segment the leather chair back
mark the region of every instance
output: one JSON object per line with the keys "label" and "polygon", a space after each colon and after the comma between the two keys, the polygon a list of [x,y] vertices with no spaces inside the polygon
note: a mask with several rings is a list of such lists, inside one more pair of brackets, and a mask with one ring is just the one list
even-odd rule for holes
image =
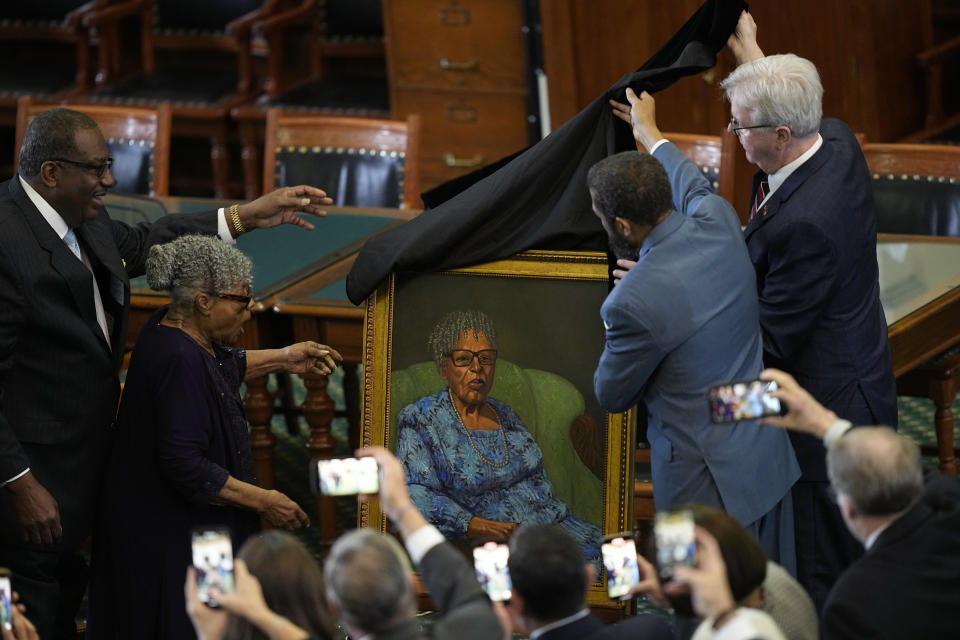
{"label": "leather chair back", "polygon": [[[157,109],[135,109],[131,108],[85,105],[69,105],[68,108],[85,113],[96,121],[107,144],[109,152],[114,161],[111,171],[117,184],[110,191],[119,194],[167,196],[169,177],[170,110],[168,105],[159,105]],[[18,101],[16,140],[16,150],[20,148],[27,126],[37,114],[57,106],[34,104],[30,98],[24,97]]]}
{"label": "leather chair back", "polygon": [[863,144],[863,150],[873,178],[873,192],[877,215],[878,233],[960,237],[960,147],[944,145],[906,144],[869,144]]}
{"label": "leather chair back", "polygon": [[419,116],[411,116],[406,122],[360,118],[348,118],[313,116],[283,116],[279,110],[272,109],[268,112],[264,161],[264,194],[282,186],[306,184],[324,189],[337,205],[365,207],[414,208],[419,205]]}
{"label": "leather chair back", "polygon": [[236,18],[260,9],[264,0],[155,0],[154,21],[154,29],[163,34],[174,33],[202,34],[223,33],[227,24]]}

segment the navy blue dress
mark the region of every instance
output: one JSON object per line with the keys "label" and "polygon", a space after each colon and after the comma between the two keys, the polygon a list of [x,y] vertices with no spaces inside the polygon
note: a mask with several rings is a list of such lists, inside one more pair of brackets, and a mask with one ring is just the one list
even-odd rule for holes
{"label": "navy blue dress", "polygon": [[183,591],[186,568],[191,563],[190,530],[199,525],[225,525],[231,529],[235,551],[260,525],[255,512],[218,503],[217,495],[231,475],[247,483],[255,481],[248,432],[239,389],[246,370],[245,350],[215,347],[215,358],[181,330],[159,324],[167,308],[160,309],[151,318],[137,339],[119,409],[115,440],[108,465],[94,535],[88,636],[92,638],[195,638],[195,634],[186,615]]}

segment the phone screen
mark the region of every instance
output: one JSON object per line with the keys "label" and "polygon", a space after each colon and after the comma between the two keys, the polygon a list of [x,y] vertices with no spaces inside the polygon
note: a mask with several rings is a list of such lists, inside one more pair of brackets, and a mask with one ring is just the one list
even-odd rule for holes
{"label": "phone screen", "polygon": [[473,548],[474,564],[478,580],[490,599],[496,601],[502,601],[509,600],[512,595],[512,585],[508,569],[509,549],[506,544],[491,541]]}
{"label": "phone screen", "polygon": [[196,569],[198,598],[208,606],[217,607],[216,601],[211,597],[211,590],[215,587],[222,593],[232,593],[234,589],[234,571],[232,547],[229,530],[225,528],[203,528],[192,531],[192,551],[193,565]]}
{"label": "phone screen", "polygon": [[608,594],[611,599],[628,599],[631,587],[639,582],[640,578],[635,544],[632,537],[625,535],[620,535],[607,538],[601,546],[601,551],[604,565],[607,575]]}
{"label": "phone screen", "polygon": [[656,546],[656,557],[661,579],[666,582],[672,579],[674,567],[679,565],[694,566],[696,559],[696,545],[694,537],[694,521],[692,512],[687,510],[671,512],[656,512],[654,526],[654,534]]}
{"label": "phone screen", "polygon": [[711,420],[716,423],[721,423],[760,418],[765,416],[780,415],[781,405],[779,400],[770,396],[769,392],[778,389],[775,381],[751,380],[749,381],[737,382],[711,387],[708,391],[708,401]]}
{"label": "phone screen", "polygon": [[4,568],[0,568],[0,626],[7,630],[13,630],[12,611],[12,590],[9,569]]}
{"label": "phone screen", "polygon": [[379,492],[378,466],[376,460],[370,456],[361,458],[346,458],[323,460],[318,460],[316,468],[320,493],[324,495],[335,496],[362,494],[375,494]]}

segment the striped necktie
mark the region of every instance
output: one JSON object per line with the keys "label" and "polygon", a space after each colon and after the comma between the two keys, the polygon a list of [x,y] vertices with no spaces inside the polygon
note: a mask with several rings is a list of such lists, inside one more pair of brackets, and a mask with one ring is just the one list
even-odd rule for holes
{"label": "striped necktie", "polygon": [[77,258],[82,261],[81,251],[75,234],[73,229],[68,229],[63,238],[63,240],[72,251]]}
{"label": "striped necktie", "polygon": [[767,175],[765,174],[758,186],[757,190],[749,218],[748,223],[752,221],[756,215],[760,205],[766,197],[769,191],[769,185]]}

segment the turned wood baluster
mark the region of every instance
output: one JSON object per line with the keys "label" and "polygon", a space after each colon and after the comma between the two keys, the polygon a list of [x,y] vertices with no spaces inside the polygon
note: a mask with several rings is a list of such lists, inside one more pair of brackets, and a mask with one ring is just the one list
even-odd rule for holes
{"label": "turned wood baluster", "polygon": [[258,486],[267,489],[273,489],[275,485],[274,452],[276,438],[272,433],[270,427],[274,406],[274,399],[267,389],[267,377],[263,376],[246,381],[247,393],[244,403],[244,407],[247,419],[251,426],[250,439],[254,468]]}
{"label": "turned wood baluster", "polygon": [[[310,429],[310,436],[306,446],[310,454],[312,463],[319,459],[329,459],[334,456],[335,444],[331,429],[331,424],[334,414],[335,406],[327,391],[328,381],[327,377],[313,374],[303,374],[302,378],[306,387],[307,393],[303,406],[304,417]],[[319,537],[321,546],[326,551],[337,537],[336,503],[334,498],[319,496],[316,499]]]}

